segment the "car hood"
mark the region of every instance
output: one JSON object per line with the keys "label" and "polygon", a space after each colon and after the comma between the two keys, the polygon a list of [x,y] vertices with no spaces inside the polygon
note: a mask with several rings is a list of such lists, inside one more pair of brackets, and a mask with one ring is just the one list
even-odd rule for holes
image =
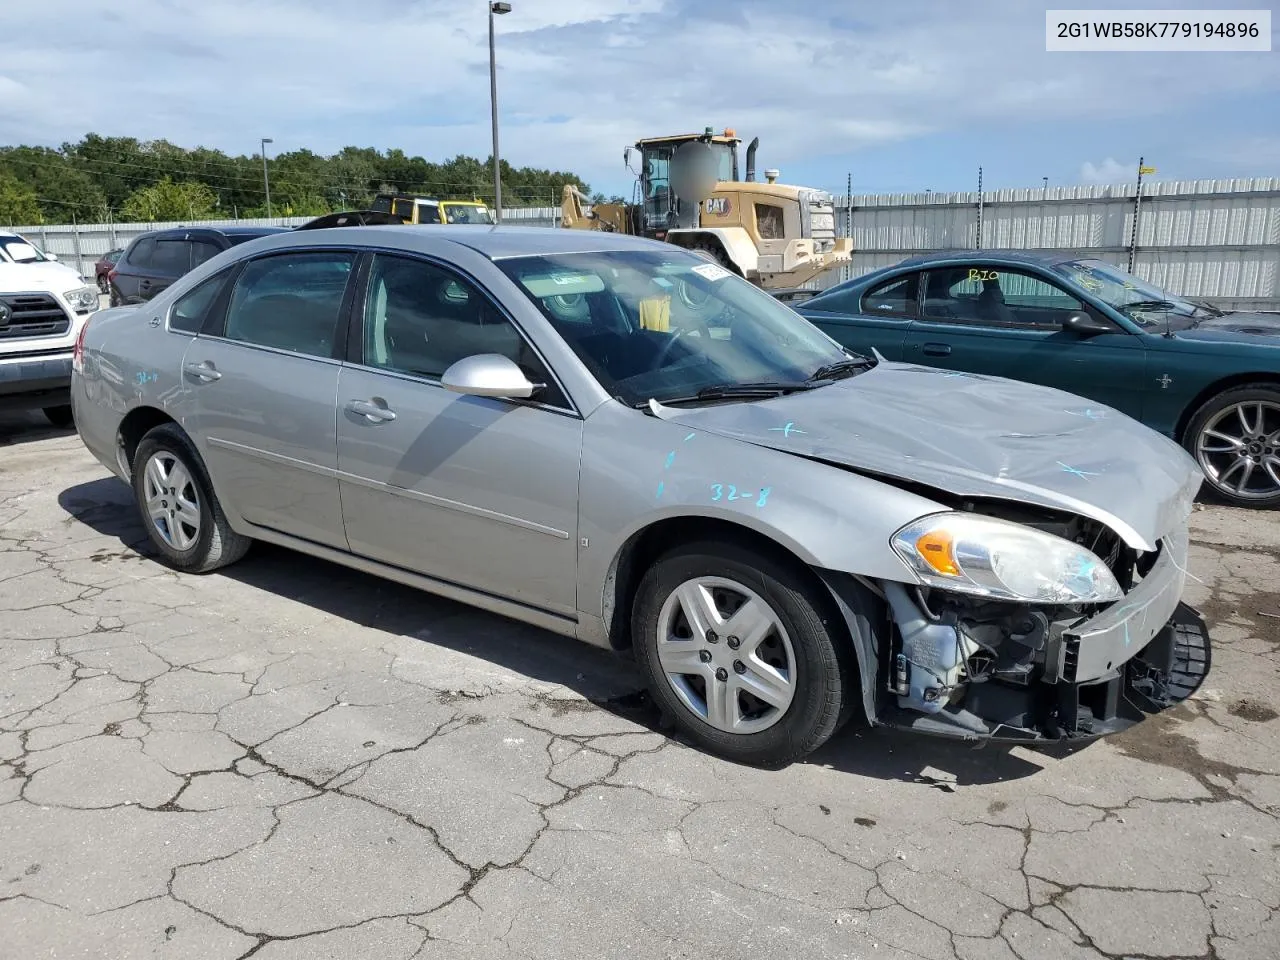
{"label": "car hood", "polygon": [[1199,322],[1195,327],[1175,332],[1174,337],[1185,340],[1246,342],[1257,343],[1261,337],[1270,340],[1272,345],[1280,345],[1280,314],[1266,313],[1241,312],[1227,314]]}
{"label": "car hood", "polygon": [[1197,463],[1174,442],[1117,411],[1058,390],[1006,379],[882,361],[874,369],[831,385],[768,400],[676,408],[651,405],[658,416],[689,427],[887,478],[898,478],[961,497],[996,498],[1073,512],[1106,524],[1135,549],[1151,550],[1159,539],[1185,525],[1203,478]]}
{"label": "car hood", "polygon": [[74,269],[59,262],[47,261],[45,262],[16,264],[7,262],[0,262],[0,292],[13,293],[44,291],[54,292],[60,294],[84,285],[84,281]]}

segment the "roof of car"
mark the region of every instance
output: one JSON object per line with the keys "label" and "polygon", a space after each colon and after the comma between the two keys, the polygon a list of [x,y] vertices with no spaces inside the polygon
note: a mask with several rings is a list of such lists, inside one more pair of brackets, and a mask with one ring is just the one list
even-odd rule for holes
{"label": "roof of car", "polygon": [[256,236],[282,232],[289,232],[291,227],[260,225],[258,226],[236,226],[214,227],[201,227],[192,229],[209,229],[230,236],[245,235]]}
{"label": "roof of car", "polygon": [[372,246],[407,246],[412,250],[414,238],[431,237],[445,239],[471,249],[490,259],[494,260],[514,257],[629,250],[673,249],[670,244],[617,233],[548,227],[463,225],[411,225],[406,224],[335,227],[308,231],[313,238]]}
{"label": "roof of car", "polygon": [[980,260],[996,260],[1044,265],[1052,265],[1079,258],[1080,254],[1055,250],[1015,249],[955,249],[951,250],[940,250],[909,257],[892,266],[896,267],[924,263]]}

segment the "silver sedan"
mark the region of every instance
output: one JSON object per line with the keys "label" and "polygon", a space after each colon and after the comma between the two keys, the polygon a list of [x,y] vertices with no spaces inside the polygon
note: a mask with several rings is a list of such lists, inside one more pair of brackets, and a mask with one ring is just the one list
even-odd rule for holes
{"label": "silver sedan", "polygon": [[288,546],[634,656],[657,702],[689,740],[730,759],[775,765],[808,755],[851,718],[959,738],[1040,741],[1105,735],[1186,698],[1207,673],[1209,644],[1200,619],[1181,602],[1190,511],[1201,473],[1181,448],[1123,415],[1056,390],[850,354],[786,306],[705,258],[671,245],[600,233],[522,228],[363,226],[291,231],[232,248],[191,272],[150,303],[98,312],[76,345],[72,393],[84,445],[133,489],[153,545],[176,569],[205,573],[240,559],[255,539]]}

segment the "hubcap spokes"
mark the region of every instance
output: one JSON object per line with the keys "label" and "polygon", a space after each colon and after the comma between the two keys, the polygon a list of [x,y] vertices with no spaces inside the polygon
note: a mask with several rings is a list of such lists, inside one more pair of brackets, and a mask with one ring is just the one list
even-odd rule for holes
{"label": "hubcap spokes", "polygon": [[144,469],[144,495],[147,513],[154,528],[165,543],[180,551],[188,550],[199,538],[201,521],[198,492],[188,469],[173,455],[163,451],[155,454],[149,459]]}
{"label": "hubcap spokes", "polygon": [[659,615],[658,657],[670,687],[691,711],[719,731],[741,734],[757,733],[772,726],[785,714],[795,695],[795,654],[788,634],[771,606],[746,586],[724,578],[700,577],[682,583],[667,599]]}
{"label": "hubcap spokes", "polygon": [[1207,477],[1219,490],[1243,499],[1266,499],[1280,494],[1280,402],[1250,400],[1231,405],[1218,412],[1202,429],[1197,440],[1197,457]]}

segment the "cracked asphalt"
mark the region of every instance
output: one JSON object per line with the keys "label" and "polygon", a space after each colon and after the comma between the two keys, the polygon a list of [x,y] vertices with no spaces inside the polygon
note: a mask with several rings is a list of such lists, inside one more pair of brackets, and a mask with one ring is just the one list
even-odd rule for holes
{"label": "cracked asphalt", "polygon": [[241,564],[205,577],[177,575],[150,558],[129,490],[87,455],[74,434],[42,428],[37,417],[0,416],[0,958],[116,958],[600,958],[773,957],[1077,960],[1100,957],[1273,958],[1280,956],[1280,516],[1208,506],[1195,513],[1190,596],[1212,626],[1216,654],[1208,682],[1191,702],[1118,737],[1069,752],[967,747],[853,726],[808,761],[776,772],[732,766],[663,737],[628,663],[575,643],[288,551],[259,546]]}

